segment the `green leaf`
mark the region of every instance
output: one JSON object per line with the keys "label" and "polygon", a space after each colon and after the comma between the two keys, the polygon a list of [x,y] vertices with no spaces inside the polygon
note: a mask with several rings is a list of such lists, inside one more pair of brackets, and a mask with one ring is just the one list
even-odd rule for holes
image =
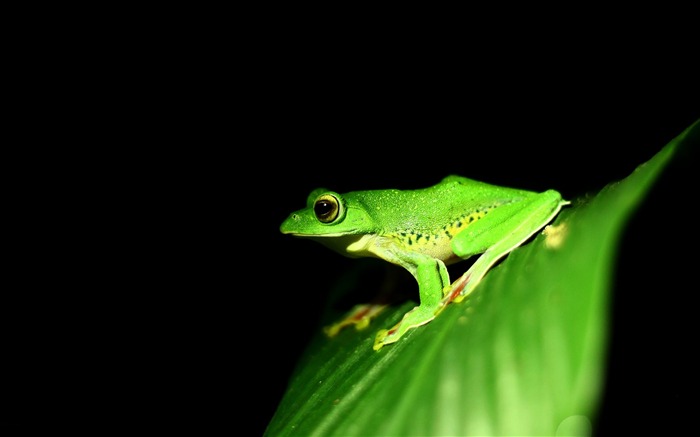
{"label": "green leaf", "polygon": [[[394,325],[416,303],[409,301],[389,308],[364,330],[347,329],[331,340],[319,334],[311,343],[290,382],[289,387],[267,429],[265,436],[516,435],[589,435],[601,395],[608,330],[607,317],[617,247],[626,222],[689,132],[699,126],[696,122],[623,181],[610,184],[594,196],[576,199],[560,214],[548,230],[514,252],[489,272],[471,296],[462,303],[449,305],[434,321],[405,335],[399,342],[376,351],[371,348],[378,329]],[[358,274],[339,284],[345,289],[362,288]]]}

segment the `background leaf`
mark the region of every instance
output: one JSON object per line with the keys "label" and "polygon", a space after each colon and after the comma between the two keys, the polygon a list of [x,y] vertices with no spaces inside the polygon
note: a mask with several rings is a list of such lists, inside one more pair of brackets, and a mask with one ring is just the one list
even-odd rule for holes
{"label": "background leaf", "polygon": [[[377,329],[393,325],[416,303],[409,301],[391,308],[363,331],[346,330],[333,340],[317,336],[307,350],[265,435],[445,435],[554,434],[558,431],[584,435],[589,432],[597,410],[604,373],[609,295],[617,246],[623,225],[692,126],[626,179],[609,185],[593,197],[575,199],[553,222],[558,232],[538,236],[494,268],[467,301],[449,306],[435,321],[410,333],[398,343],[376,352],[371,347]],[[346,289],[362,286],[351,280],[342,284]]]}

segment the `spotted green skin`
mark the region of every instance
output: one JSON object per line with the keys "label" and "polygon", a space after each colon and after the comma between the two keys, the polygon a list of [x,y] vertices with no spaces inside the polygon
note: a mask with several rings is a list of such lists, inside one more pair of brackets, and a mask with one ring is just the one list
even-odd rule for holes
{"label": "spotted green skin", "polygon": [[[407,313],[399,324],[388,330],[380,331],[375,340],[375,349],[397,341],[409,330],[428,323],[451,301],[460,301],[470,293],[493,264],[550,222],[567,202],[553,189],[542,193],[496,186],[457,176],[449,176],[432,187],[414,190],[380,190],[358,191],[341,194],[322,189],[315,190],[308,196],[307,207],[291,214],[280,226],[281,233],[313,239],[348,257],[376,257],[405,268],[415,277],[419,285],[420,305]],[[320,197],[330,195],[340,202],[340,212],[337,218],[327,223],[320,220],[314,207]],[[452,284],[445,266],[480,253],[484,253],[459,280]],[[349,319],[356,318],[358,314],[350,314]]]}

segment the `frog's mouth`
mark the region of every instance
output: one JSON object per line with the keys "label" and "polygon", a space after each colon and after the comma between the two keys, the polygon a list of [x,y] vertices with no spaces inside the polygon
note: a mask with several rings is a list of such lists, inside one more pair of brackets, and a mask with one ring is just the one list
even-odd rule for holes
{"label": "frog's mouth", "polygon": [[312,239],[317,239],[321,240],[329,238],[340,239],[347,237],[359,237],[356,235],[346,235],[346,232],[340,233],[314,234],[307,234],[298,232],[290,231],[284,231],[283,229],[282,233],[296,237]]}

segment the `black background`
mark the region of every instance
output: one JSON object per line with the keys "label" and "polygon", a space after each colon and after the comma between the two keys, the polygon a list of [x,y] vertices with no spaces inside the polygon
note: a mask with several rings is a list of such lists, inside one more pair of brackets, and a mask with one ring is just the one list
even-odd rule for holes
{"label": "black background", "polygon": [[[5,359],[9,364],[4,425],[19,430],[47,424],[54,429],[84,427],[103,432],[144,420],[154,429],[215,428],[260,435],[273,415],[296,361],[316,329],[328,286],[353,263],[318,245],[279,234],[279,225],[290,212],[303,207],[308,192],[321,185],[339,192],[378,188],[422,188],[452,173],[491,183],[532,190],[557,189],[568,199],[596,192],[609,183],[624,178],[700,117],[694,82],[681,80],[684,65],[677,65],[673,77],[637,77],[649,67],[644,56],[637,61],[567,57],[558,51],[533,57],[529,49],[449,52],[403,42],[356,46],[352,39],[321,44],[322,35],[290,38],[279,32],[272,37],[206,45],[171,44],[171,53],[147,49],[132,69],[100,82],[82,108],[80,122],[29,123],[24,132],[42,132],[42,143],[66,142],[88,146],[78,151],[62,148],[40,153],[29,147],[22,157],[17,228],[21,250],[13,251],[8,271],[18,275],[3,307]],[[618,431],[682,431],[692,416],[695,333],[691,261],[693,257],[696,148],[670,167],[625,229],[614,279],[609,370],[598,429],[601,436]]]}

